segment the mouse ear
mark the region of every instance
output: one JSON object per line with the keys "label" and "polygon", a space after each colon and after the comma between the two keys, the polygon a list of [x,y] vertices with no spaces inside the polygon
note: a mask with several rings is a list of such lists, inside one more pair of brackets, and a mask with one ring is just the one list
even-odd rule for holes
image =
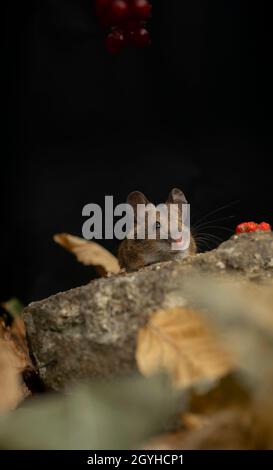
{"label": "mouse ear", "polygon": [[147,205],[149,202],[145,195],[142,193],[138,191],[134,191],[129,194],[127,198],[127,203],[131,205],[133,208],[135,213],[137,210],[137,205],[139,204],[143,204]]}
{"label": "mouse ear", "polygon": [[168,198],[167,203],[185,204],[189,203],[188,202],[184,194],[180,189],[176,188],[174,188],[170,193]]}

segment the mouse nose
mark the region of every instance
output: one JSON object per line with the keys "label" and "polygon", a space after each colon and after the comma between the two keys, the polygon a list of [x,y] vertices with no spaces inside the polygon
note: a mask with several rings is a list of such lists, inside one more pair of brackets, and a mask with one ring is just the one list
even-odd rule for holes
{"label": "mouse nose", "polygon": [[177,238],[173,239],[173,242],[179,244],[181,244],[183,238],[182,235]]}

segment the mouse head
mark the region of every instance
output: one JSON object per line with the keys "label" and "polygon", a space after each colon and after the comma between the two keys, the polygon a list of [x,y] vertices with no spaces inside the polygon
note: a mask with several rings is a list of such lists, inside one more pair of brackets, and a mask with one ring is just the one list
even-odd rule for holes
{"label": "mouse head", "polygon": [[177,250],[174,249],[175,243],[181,243],[181,238],[174,237],[175,230],[182,231],[182,204],[188,204],[184,194],[180,189],[174,188],[170,193],[165,204],[155,206],[148,200],[144,194],[138,191],[130,193],[127,199],[127,203],[131,205],[134,211],[134,217],[133,238],[136,245],[141,246],[142,250],[151,254],[153,260],[150,262],[161,261],[165,258],[170,259],[171,255],[177,255],[178,247]]}

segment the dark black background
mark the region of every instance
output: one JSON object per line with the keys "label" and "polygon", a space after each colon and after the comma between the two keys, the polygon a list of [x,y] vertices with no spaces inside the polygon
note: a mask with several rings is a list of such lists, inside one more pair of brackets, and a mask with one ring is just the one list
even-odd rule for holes
{"label": "dark black background", "polygon": [[[72,256],[53,243],[52,234],[65,231],[81,236],[82,206],[89,202],[103,203],[105,194],[113,194],[117,203],[125,201],[127,193],[135,189],[143,190],[154,202],[164,201],[170,189],[175,186],[182,187],[191,203],[192,215],[194,221],[230,202],[236,203],[210,217],[214,218],[235,215],[235,219],[211,223],[233,229],[237,222],[251,220],[272,222],[272,64],[272,22],[268,3],[233,0],[154,0],[151,27],[153,44],[148,50],[127,50],[117,56],[110,56],[104,48],[104,33],[95,20],[93,0],[35,0],[23,2],[8,2],[6,6],[4,49],[2,56],[2,74],[5,80],[2,89],[4,127],[1,156],[1,214],[1,300],[16,296],[27,302],[88,281],[93,274],[92,269],[79,265]],[[116,242],[103,242],[111,251],[116,249]],[[229,233],[222,231],[216,235],[224,239]],[[215,229],[208,228],[207,232],[215,235]]]}

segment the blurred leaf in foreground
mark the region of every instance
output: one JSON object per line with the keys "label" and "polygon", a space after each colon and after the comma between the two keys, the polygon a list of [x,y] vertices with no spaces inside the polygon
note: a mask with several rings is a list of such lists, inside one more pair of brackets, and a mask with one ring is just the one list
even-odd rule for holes
{"label": "blurred leaf in foreground", "polygon": [[197,385],[204,381],[208,383],[217,379],[228,373],[232,366],[231,358],[220,344],[219,339],[207,326],[200,314],[192,309],[177,307],[163,310],[159,310],[152,315],[147,325],[140,330],[138,335],[136,357],[138,368],[143,375],[149,376],[161,370],[168,371],[176,388],[182,388]]}
{"label": "blurred leaf in foreground", "polygon": [[[193,277],[189,280],[181,279],[180,290],[184,297],[209,328],[217,331],[219,339],[225,348],[230,351],[234,360],[234,368],[233,379],[238,386],[230,388],[230,383],[225,380],[223,384],[224,403],[214,390],[203,396],[199,402],[199,410],[201,414],[200,427],[192,430],[184,428],[176,433],[162,435],[146,444],[145,448],[194,449],[273,449],[273,368],[272,364],[273,350],[273,286],[272,282],[261,284],[234,276],[228,276],[221,279],[208,275]],[[232,401],[228,400],[232,392]],[[198,399],[195,395],[195,406]]]}
{"label": "blurred leaf in foreground", "polygon": [[18,348],[11,335],[10,329],[5,326],[3,322],[0,319],[0,415],[15,408],[26,396],[28,392],[21,379],[21,373],[27,365],[27,359],[25,354]]}
{"label": "blurred leaf in foreground", "polygon": [[30,363],[29,354],[28,348],[26,340],[26,336],[25,325],[22,316],[24,305],[16,298],[11,298],[6,302],[2,303],[2,306],[12,319],[10,327],[2,323],[2,335],[5,329],[5,334],[6,340],[8,336],[9,341],[14,343],[14,348],[19,352],[18,350],[22,351],[25,354],[27,363]]}
{"label": "blurred leaf in foreground", "polygon": [[1,305],[12,319],[10,326],[5,324],[4,317],[0,318],[0,415],[14,409],[23,400],[29,395],[29,391],[23,382],[22,377],[22,373],[26,367],[31,365],[26,341],[25,330],[25,326],[21,314],[23,306],[18,299],[13,298]]}
{"label": "blurred leaf in foreground", "polygon": [[146,379],[139,377],[133,377],[124,379],[109,381],[102,380],[92,381],[81,386],[70,394],[65,396],[50,396],[33,400],[11,414],[0,418],[0,448],[5,449],[126,449],[137,448],[139,444],[166,426],[166,422],[174,413],[177,401],[167,384],[162,378]]}
{"label": "blurred leaf in foreground", "polygon": [[16,298],[11,298],[6,302],[2,303],[3,308],[10,314],[12,318],[14,318],[21,315],[22,312],[24,308],[24,305]]}
{"label": "blurred leaf in foreground", "polygon": [[183,285],[183,293],[194,306],[200,310],[200,315],[208,322],[217,328],[225,345],[234,355],[238,369],[243,370],[248,373],[249,378],[258,385],[264,382],[273,372],[272,360],[273,354],[273,285],[257,285],[252,282],[240,282],[236,279],[229,277],[221,281],[213,277],[198,277]]}

